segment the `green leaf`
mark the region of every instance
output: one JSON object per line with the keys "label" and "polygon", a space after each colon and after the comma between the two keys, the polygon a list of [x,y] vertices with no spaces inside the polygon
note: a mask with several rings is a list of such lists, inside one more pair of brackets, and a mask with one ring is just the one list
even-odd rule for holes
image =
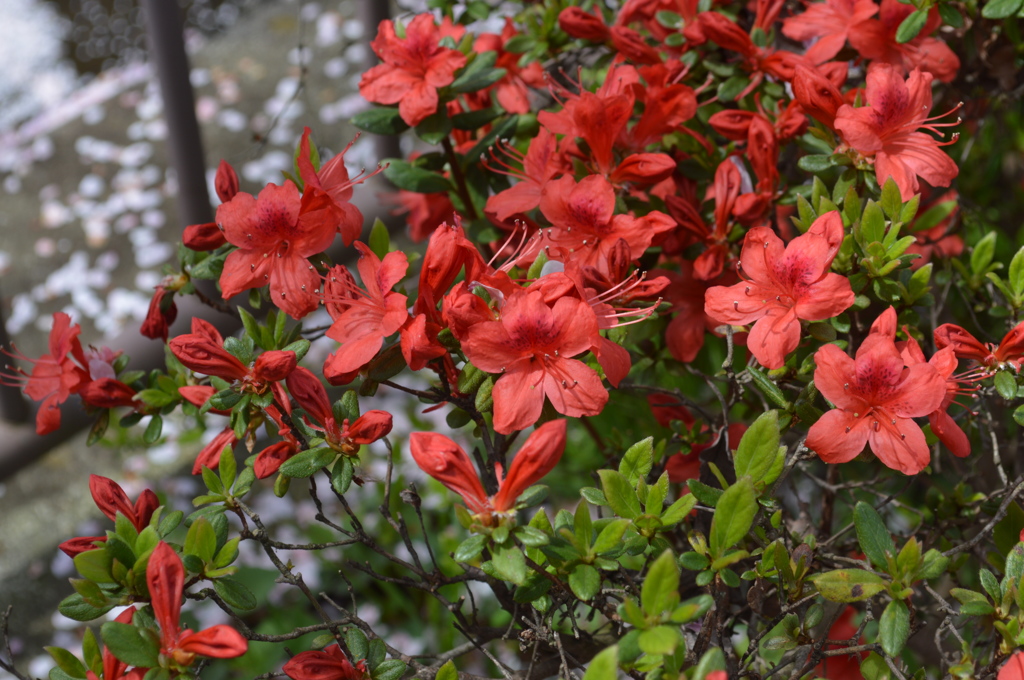
{"label": "green leaf", "polygon": [[1015,254],[1010,263],[1007,278],[1009,284],[1015,296],[1019,297],[1024,295],[1024,247],[1022,247]]}
{"label": "green leaf", "polygon": [[227,604],[239,610],[248,611],[255,609],[258,603],[253,593],[242,582],[230,577],[221,577],[213,581],[215,591]]}
{"label": "green leaf", "polygon": [[888,571],[887,555],[895,555],[895,545],[891,535],[881,517],[870,504],[861,501],[856,504],[854,511],[854,521],[859,544],[874,566],[882,570]]}
{"label": "green leaf", "polygon": [[994,380],[995,387],[1000,396],[1007,400],[1015,399],[1017,391],[1017,384],[1014,375],[1011,371],[1001,371],[995,375]]}
{"label": "green leaf", "polygon": [[145,668],[153,667],[159,665],[158,657],[159,647],[156,638],[146,634],[134,625],[117,622],[105,622],[101,628],[101,637],[106,648],[119,660],[130,665]]}
{"label": "green leaf", "polygon": [[791,405],[775,382],[770,379],[764,372],[757,368],[749,365],[746,370],[754,382],[764,395],[778,406],[784,409],[789,409]]}
{"label": "green leaf", "polygon": [[86,668],[80,660],[70,652],[62,648],[54,646],[48,646],[44,648],[50,655],[59,668],[70,677],[75,678],[86,678]]}
{"label": "green leaf", "polygon": [[390,236],[387,227],[381,219],[377,218],[374,222],[369,235],[368,244],[370,248],[378,258],[383,260],[389,251],[390,247]]}
{"label": "green leaf", "polygon": [[898,220],[903,205],[901,193],[894,179],[890,176],[886,181],[882,189],[880,204],[885,214],[890,220],[894,221]]}
{"label": "green leaf", "polygon": [[449,117],[445,108],[441,108],[440,110],[429,116],[418,124],[415,128],[416,135],[425,142],[429,144],[438,144],[447,137],[452,130],[453,126],[452,120]]}
{"label": "green leaf", "polygon": [[635,486],[640,479],[645,479],[653,465],[653,437],[648,437],[630,447],[625,453],[619,465],[619,472],[629,480],[630,484]]}
{"label": "green leaf", "polygon": [[474,535],[461,542],[454,552],[453,559],[458,562],[467,562],[476,558],[483,550],[487,543],[487,536],[483,535]]}
{"label": "green leaf", "polygon": [[672,613],[671,619],[674,623],[683,624],[693,621],[703,616],[710,610],[714,603],[714,599],[709,594],[703,594],[693,598],[689,599],[680,604]]}
{"label": "green leaf", "polygon": [[407,664],[398,659],[389,659],[382,662],[372,670],[372,676],[373,680],[397,680],[403,676],[407,669]]}
{"label": "green leaf", "polygon": [[380,107],[358,113],[351,120],[352,124],[359,129],[376,134],[387,135],[396,135],[410,128],[401,118],[398,108]]}
{"label": "green leaf", "polygon": [[336,462],[331,471],[331,480],[332,488],[338,493],[344,495],[350,487],[354,474],[354,465],[351,459],[346,456],[342,456],[340,460]]}
{"label": "green leaf", "polygon": [[600,591],[601,579],[600,574],[596,568],[587,564],[580,564],[570,572],[568,580],[572,592],[582,601],[589,601]]}
{"label": "green leaf", "polygon": [[593,553],[600,554],[609,551],[620,546],[622,537],[631,522],[627,519],[615,519],[608,523],[601,531],[598,535],[592,547]]}
{"label": "green leaf", "polygon": [[996,231],[990,232],[975,245],[970,257],[971,271],[976,276],[982,276],[987,270],[992,261],[994,255],[997,236]]}
{"label": "green leaf", "polygon": [[512,545],[508,547],[499,546],[495,548],[491,562],[499,577],[516,585],[521,585],[526,577],[527,569],[523,553],[517,546]]}
{"label": "green leaf", "polygon": [[1022,0],[991,0],[984,5],[981,13],[984,18],[989,19],[1000,19],[1007,18],[1016,14],[1024,3]]}
{"label": "green leaf", "polygon": [[97,583],[114,583],[111,573],[112,556],[103,548],[99,548],[81,553],[75,556],[74,563],[77,570],[84,578]]}
{"label": "green leaf", "polygon": [[613,645],[596,655],[591,661],[582,680],[607,680],[618,677],[618,649],[617,645]]}
{"label": "green leaf", "polygon": [[452,660],[449,660],[440,668],[435,676],[435,680],[458,680],[458,672]]}
{"label": "green leaf", "polygon": [[749,78],[745,75],[738,74],[730,77],[720,83],[717,90],[718,97],[720,101],[727,102],[733,101],[749,86],[750,82]]}
{"label": "green leaf", "polygon": [[929,13],[927,8],[923,7],[914,11],[903,20],[897,30],[896,35],[896,42],[901,44],[909,42],[918,36],[925,24]]}
{"label": "green leaf", "polygon": [[452,91],[460,93],[473,92],[486,88],[498,81],[506,74],[505,69],[494,68],[497,58],[497,52],[489,51],[477,55],[476,57],[449,86]]}
{"label": "green leaf", "polygon": [[860,228],[859,232],[861,236],[860,242],[862,246],[876,242],[881,242],[884,237],[886,229],[885,218],[882,210],[878,204],[870,198],[868,200],[861,218]]}
{"label": "green leaf", "polygon": [[773,466],[779,446],[780,434],[778,412],[772,409],[760,415],[748,429],[742,437],[735,455],[735,469],[737,478],[748,476],[756,483],[761,481]]}
{"label": "green leaf", "polygon": [[415,166],[408,162],[395,159],[388,159],[388,164],[383,171],[384,176],[398,188],[418,193],[438,193],[452,190],[452,186],[448,180],[439,173]]}
{"label": "green leaf", "polygon": [[803,170],[810,173],[820,173],[825,171],[834,166],[834,162],[830,154],[814,154],[801,157],[798,161],[798,167]]}
{"label": "green leaf", "polygon": [[369,641],[365,634],[359,629],[355,627],[346,629],[345,634],[346,644],[356,660],[361,659],[365,659],[369,653]]}
{"label": "green leaf", "polygon": [[897,657],[905,646],[910,632],[910,614],[907,605],[901,600],[893,600],[887,606],[883,612],[879,621],[879,640],[885,653],[892,657]]}
{"label": "green leaf", "polygon": [[285,461],[280,468],[281,473],[290,477],[297,477],[304,478],[312,475],[330,463],[337,456],[337,452],[329,447],[324,446],[304,451]]}
{"label": "green leaf", "polygon": [[638,640],[639,646],[642,651],[648,654],[656,654],[665,655],[672,654],[679,644],[680,640],[678,631],[667,626],[658,626],[642,632]]}
{"label": "green leaf", "polygon": [[627,519],[633,519],[641,514],[641,508],[639,500],[633,486],[625,476],[619,472],[611,470],[599,470],[598,473],[601,480],[605,497],[609,505],[616,514]]}
{"label": "green leaf", "polygon": [[83,622],[91,621],[98,618],[108,612],[117,604],[117,600],[109,600],[107,604],[98,607],[88,603],[80,593],[74,593],[60,602],[58,609],[61,614],[70,619]]}
{"label": "green leaf", "polygon": [[945,2],[938,3],[938,11],[944,23],[956,28],[961,28],[964,24],[963,16],[959,9],[950,4]]}
{"label": "green leaf", "polygon": [[835,602],[854,602],[869,598],[886,589],[888,583],[878,575],[868,571],[859,569],[845,569],[826,572],[814,575],[810,577],[818,591],[825,599]]}
{"label": "green leaf", "polygon": [[718,501],[712,522],[709,539],[709,548],[713,558],[721,557],[727,550],[745,537],[751,528],[758,508],[756,499],[757,495],[750,477],[744,477],[726,489]]}
{"label": "green leaf", "polygon": [[693,509],[697,503],[696,497],[692,494],[687,494],[678,499],[667,508],[660,518],[663,526],[669,526],[677,523],[686,517]]}
{"label": "green leaf", "polygon": [[217,540],[214,529],[210,521],[204,517],[199,517],[190,527],[184,543],[183,554],[188,555],[194,555],[204,562],[210,562],[213,558],[216,550]]}
{"label": "green leaf", "polygon": [[643,582],[641,592],[641,606],[645,614],[649,616],[656,616],[675,608],[679,601],[679,570],[671,549],[664,551],[651,566]]}

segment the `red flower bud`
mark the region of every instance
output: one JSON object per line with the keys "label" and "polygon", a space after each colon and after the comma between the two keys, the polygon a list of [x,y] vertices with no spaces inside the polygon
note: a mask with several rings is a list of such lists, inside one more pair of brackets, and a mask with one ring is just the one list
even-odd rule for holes
{"label": "red flower bud", "polygon": [[440,434],[424,432],[415,432],[410,437],[410,452],[417,465],[425,472],[462,497],[471,512],[480,513],[488,509],[487,496],[478,478],[476,471],[464,450],[450,439]]}
{"label": "red flower bud", "polygon": [[338,645],[333,645],[322,651],[311,650],[297,654],[284,665],[282,669],[286,675],[294,680],[366,680],[370,677],[366,670],[365,661],[361,660],[353,666]]}
{"label": "red flower bud", "polygon": [[798,66],[792,84],[792,88],[796,99],[807,114],[834,130],[835,119],[838,108],[845,103],[841,94],[833,83],[816,70],[805,66]]}
{"label": "red flower bud", "polygon": [[215,178],[215,189],[221,202],[225,203],[231,200],[239,191],[239,179],[233,167],[225,161],[221,159]]}
{"label": "red flower bud", "polygon": [[637,153],[629,156],[622,161],[611,174],[610,178],[613,183],[631,182],[641,184],[654,184],[670,177],[675,170],[677,165],[674,159],[663,153]]}
{"label": "red flower bud", "polygon": [[288,390],[295,402],[321,424],[325,424],[329,418],[333,417],[332,409],[327,392],[320,380],[310,371],[304,367],[299,366],[287,376],[286,383]]}
{"label": "red flower bud", "polygon": [[390,433],[393,423],[392,414],[379,410],[371,410],[359,417],[348,428],[347,436],[351,443],[357,445],[369,444],[380,439]]}
{"label": "red flower bud", "polygon": [[558,18],[560,28],[573,37],[594,42],[605,42],[610,36],[609,30],[597,11],[591,15],[580,8],[574,6],[562,10]]}
{"label": "red flower bud", "polygon": [[732,109],[718,112],[711,116],[708,122],[715,131],[728,139],[735,141],[746,141],[751,121],[756,114],[750,111]]}
{"label": "red flower bud", "polygon": [[641,35],[635,30],[621,26],[615,26],[610,29],[611,42],[613,47],[624,56],[635,63],[652,65],[661,64],[663,60],[657,50],[646,43]]}
{"label": "red flower bud", "polygon": [[174,291],[169,291],[162,285],[158,285],[150,303],[146,317],[140,329],[141,335],[153,339],[160,339],[166,341],[168,337],[169,327],[177,317],[177,308],[174,302]]}
{"label": "red flower bud", "polygon": [[78,393],[85,404],[98,408],[112,408],[120,406],[136,406],[134,399],[136,392],[133,388],[115,379],[109,378],[102,378],[85,384]]}
{"label": "red flower bud", "polygon": [[215,250],[223,245],[227,242],[223,232],[215,222],[205,223],[186,226],[183,236],[183,242],[186,247],[194,251],[206,252]]}
{"label": "red flower bud", "polygon": [[283,380],[296,368],[297,358],[293,351],[273,350],[262,353],[254,362],[253,373],[255,379],[268,382],[274,382]]}

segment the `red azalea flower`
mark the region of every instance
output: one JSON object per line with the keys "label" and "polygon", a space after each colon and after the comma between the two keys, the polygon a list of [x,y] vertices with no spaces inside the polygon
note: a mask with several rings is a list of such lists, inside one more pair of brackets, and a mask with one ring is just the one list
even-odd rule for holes
{"label": "red azalea flower", "polygon": [[[491,163],[487,166],[491,171],[509,175],[519,180],[510,187],[489,197],[484,211],[500,223],[504,222],[515,216],[529,212],[540,205],[542,192],[545,185],[556,176],[572,170],[563,154],[558,152],[555,135],[542,126],[531,142],[525,155],[510,145],[498,144],[496,150],[491,150]],[[521,164],[523,170],[516,170],[499,156],[498,151]]]}
{"label": "red azalea flower", "polygon": [[536,422],[540,416],[546,396],[558,412],[571,417],[599,414],[607,402],[608,394],[595,371],[573,357],[590,350],[598,333],[598,324],[594,312],[585,301],[565,296],[549,307],[540,291],[517,291],[507,298],[498,321],[484,321],[471,325],[462,341],[462,348],[470,362],[488,373],[501,374],[493,388],[495,430],[503,434],[525,429]]}
{"label": "red azalea flower", "polygon": [[741,275],[747,279],[729,287],[716,286],[707,290],[705,312],[719,323],[734,325],[754,324],[747,341],[747,346],[760,363],[770,369],[780,368],[788,355],[796,349],[801,339],[800,320],[820,321],[839,315],[853,304],[855,296],[846,277],[828,271],[843,239],[842,220],[837,210],[818,217],[807,233],[795,238],[787,245],[768,227],[755,227],[747,233],[741,255]]}
{"label": "red azalea flower", "polygon": [[475,515],[483,515],[486,523],[490,513],[505,513],[513,510],[517,499],[526,489],[536,483],[555,467],[564,452],[566,436],[566,424],[564,420],[555,420],[537,427],[517,453],[504,480],[499,466],[496,472],[498,479],[498,491],[494,496],[488,497],[466,452],[449,438],[436,433],[416,432],[410,436],[410,451],[414,460],[422,470],[462,497],[470,511]]}
{"label": "red azalea flower", "polygon": [[186,629],[180,631],[180,611],[185,578],[185,572],[181,559],[167,543],[160,541],[150,557],[145,575],[150,596],[154,617],[160,628],[160,652],[179,668],[191,666],[196,655],[217,658],[235,658],[247,652],[247,640],[234,629],[225,625],[218,625],[196,632]]}
{"label": "red azalea flower", "polygon": [[[334,213],[331,217],[338,225],[338,230],[345,245],[349,245],[361,235],[364,220],[361,211],[350,202],[353,194],[352,186],[363,182],[384,169],[380,168],[369,175],[361,174],[355,178],[350,178],[343,156],[353,144],[354,140],[339,153],[322,165],[319,171],[314,170],[310,157],[310,127],[305,127],[300,142],[299,152],[296,160],[306,192],[315,191],[329,203],[328,212]],[[319,219],[327,219],[327,215],[323,214]]]}
{"label": "red azalea flower", "polygon": [[12,368],[12,373],[0,374],[0,380],[4,385],[21,387],[30,398],[41,403],[36,416],[36,431],[40,436],[58,430],[60,423],[60,405],[91,378],[85,367],[87,362],[78,337],[81,331],[80,325],[71,325],[71,319],[66,313],[56,312],[49,336],[49,353],[33,360],[16,353],[4,351],[9,356],[33,363],[33,368],[30,374],[19,368]]}
{"label": "red azalea flower", "polygon": [[835,345],[827,344],[816,353],[815,385],[836,407],[823,415],[809,430],[806,445],[829,464],[851,461],[869,444],[874,454],[886,465],[905,474],[918,474],[931,460],[922,429],[911,419],[928,415],[940,407],[946,393],[945,381],[933,366],[923,363],[904,368],[904,361],[890,336],[884,332],[874,332],[860,345],[853,360]]}
{"label": "red azalea flower", "polygon": [[874,63],[885,63],[896,67],[902,74],[917,69],[929,73],[942,82],[951,82],[955,77],[960,65],[959,59],[943,40],[929,36],[943,23],[936,7],[931,7],[925,24],[915,38],[904,43],[897,42],[896,37],[900,24],[916,9],[897,0],[881,0],[878,18],[865,20],[850,26],[848,37],[851,46],[858,51],[863,58]]}
{"label": "red azalea flower", "polygon": [[405,28],[405,39],[397,38],[392,20],[383,20],[379,26],[378,34],[371,46],[375,54],[384,62],[363,74],[359,87],[361,95],[369,101],[387,105],[398,104],[401,117],[410,126],[418,125],[421,121],[436,112],[439,102],[437,89],[452,84],[455,72],[466,64],[466,58],[460,51],[439,46],[442,34],[431,14],[419,14]]}
{"label": "red azalea flower", "polygon": [[374,442],[387,435],[392,430],[392,415],[382,410],[372,410],[360,416],[350,424],[347,418],[338,423],[335,419],[326,390],[318,378],[310,370],[300,366],[288,376],[286,383],[290,393],[298,405],[305,410],[320,425],[311,425],[315,429],[323,432],[328,445],[346,455],[353,455],[358,452],[360,446]]}
{"label": "red azalea flower", "polygon": [[818,39],[806,51],[805,56],[811,63],[818,64],[830,60],[843,48],[852,27],[870,18],[878,11],[878,7],[873,0],[826,0],[822,2],[812,2],[807,4],[804,12],[788,18],[783,21],[782,33],[790,39],[803,42]]}
{"label": "red azalea flower", "polygon": [[639,259],[651,244],[655,237],[674,228],[675,222],[667,215],[656,210],[640,218],[625,214],[615,214],[615,192],[611,183],[602,176],[590,174],[578,183],[572,177],[567,175],[544,185],[539,209],[554,227],[542,230],[542,247],[549,248],[548,255],[553,259],[562,259],[565,255],[559,253],[569,253],[573,259],[600,269],[607,260],[611,248],[622,238],[629,246],[631,260]]}
{"label": "red azalea flower", "polygon": [[324,366],[324,374],[332,385],[350,382],[355,373],[377,355],[385,338],[397,332],[408,320],[407,297],[391,290],[405,276],[408,266],[407,255],[398,251],[388,253],[382,262],[364,243],[356,242],[355,246],[362,253],[357,266],[364,288],[357,287],[349,271],[343,265],[336,266],[329,272],[324,301],[334,321],[326,335],[343,345],[337,352],[329,356]]}
{"label": "red azalea flower", "polygon": [[918,176],[934,186],[947,186],[958,173],[957,164],[939,148],[956,140],[956,134],[950,142],[940,142],[918,129],[940,134],[938,128],[959,123],[943,124],[931,122],[944,116],[928,117],[932,106],[931,75],[915,69],[905,82],[897,69],[886,64],[870,66],[865,93],[866,106],[855,108],[845,104],[836,112],[835,125],[845,143],[866,158],[873,158],[877,182],[882,186],[890,176],[897,183],[904,201],[920,191]]}
{"label": "red azalea flower", "polygon": [[1009,367],[1018,372],[1024,359],[1024,322],[1021,322],[1008,332],[997,346],[993,343],[982,343],[962,327],[954,324],[943,324],[934,330],[934,339],[938,348],[952,347],[957,358],[974,360],[987,369],[990,374]]}
{"label": "red azalea flower", "polygon": [[348,659],[338,645],[332,645],[322,650],[312,650],[300,653],[291,658],[282,668],[283,672],[293,680],[369,680],[371,676],[367,670],[365,660],[360,660],[354,666]]}
{"label": "red azalea flower", "polygon": [[275,305],[293,317],[298,319],[315,310],[319,303],[318,293],[320,280],[307,258],[323,251],[332,243],[337,232],[336,211],[332,201],[325,201],[323,192],[312,190],[301,196],[294,183],[289,180],[282,186],[269,184],[255,197],[246,193],[238,193],[231,201],[218,206],[217,221],[223,226],[226,240],[238,248],[227,256],[220,279],[223,298],[228,299],[245,290],[270,284],[271,300]]}
{"label": "red azalea flower", "polygon": [[[128,672],[128,665],[116,658],[108,648],[104,648],[101,656],[102,662],[102,675],[98,676],[91,670],[86,670],[86,680],[142,680],[148,670],[144,668],[135,668]],[[136,609],[132,606],[121,612],[114,620],[119,623],[130,624],[133,620]]]}
{"label": "red azalea flower", "polygon": [[[144,490],[133,505],[120,486],[111,479],[92,474],[89,481],[90,491],[94,501],[102,513],[112,521],[116,521],[116,516],[119,512],[130,521],[137,531],[141,532],[149,524],[153,514],[160,504],[156,494],[148,489]],[[95,548],[94,542],[106,542],[106,536],[74,538],[61,544],[59,548],[70,557]]]}
{"label": "red azalea flower", "polygon": [[1024,652],[1015,652],[1000,669],[997,680],[1024,680]]}

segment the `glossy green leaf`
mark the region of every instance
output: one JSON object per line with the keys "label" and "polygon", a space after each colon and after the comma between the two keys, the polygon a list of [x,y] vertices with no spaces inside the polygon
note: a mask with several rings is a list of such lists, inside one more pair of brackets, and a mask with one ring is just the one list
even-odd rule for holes
{"label": "glossy green leaf", "polygon": [[750,477],[743,477],[724,491],[717,504],[711,527],[709,539],[709,548],[713,558],[721,557],[726,551],[745,537],[750,530],[757,512],[757,495]]}
{"label": "glossy green leaf", "polygon": [[895,556],[895,545],[887,527],[878,513],[870,504],[861,501],[856,504],[854,511],[854,521],[859,544],[873,565],[882,570],[888,570],[887,555]]}

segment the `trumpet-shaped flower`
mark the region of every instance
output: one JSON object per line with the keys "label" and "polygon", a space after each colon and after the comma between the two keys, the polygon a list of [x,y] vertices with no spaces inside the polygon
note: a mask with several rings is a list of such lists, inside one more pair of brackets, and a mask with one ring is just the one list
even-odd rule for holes
{"label": "trumpet-shaped flower", "polygon": [[180,629],[180,613],[185,577],[185,571],[181,559],[167,543],[160,541],[150,557],[146,572],[146,580],[150,596],[154,617],[160,628],[160,651],[174,666],[186,668],[192,664],[196,656],[219,658],[235,658],[247,652],[247,641],[240,633],[226,625],[218,625],[196,632]]}
{"label": "trumpet-shaped flower", "polygon": [[755,227],[747,233],[741,255],[741,274],[747,279],[729,287],[718,286],[707,289],[705,311],[712,318],[721,323],[736,325],[754,324],[748,339],[748,349],[765,366],[772,369],[782,367],[787,356],[798,347],[801,336],[800,319],[815,321],[827,319],[840,314],[852,305],[855,297],[848,280],[842,276],[828,271],[842,241],[843,233],[842,221],[838,213],[834,211],[818,217],[807,233],[792,240],[788,246],[768,227]]}
{"label": "trumpet-shaped flower", "polygon": [[941,134],[938,128],[956,124],[943,124],[932,122],[944,116],[928,117],[932,106],[931,75],[915,69],[905,81],[898,69],[888,64],[873,64],[868,71],[865,95],[866,106],[855,108],[845,104],[836,111],[834,125],[846,143],[864,157],[873,160],[877,181],[882,186],[890,176],[895,181],[905,202],[920,190],[919,177],[934,186],[947,186],[958,173],[957,164],[939,148],[944,144],[921,130]]}
{"label": "trumpet-shaped flower", "polygon": [[453,83],[455,71],[465,66],[466,58],[460,51],[439,46],[442,35],[431,14],[418,14],[405,28],[405,38],[398,38],[392,20],[385,20],[380,23],[377,37],[371,43],[371,48],[383,63],[364,73],[359,84],[360,94],[369,101],[387,105],[398,104],[400,116],[411,127],[436,112],[439,101],[437,89]]}
{"label": "trumpet-shaped flower", "polygon": [[332,268],[325,286],[325,304],[334,321],[326,335],[343,345],[337,352],[329,356],[324,366],[324,373],[331,384],[344,384],[350,381],[356,372],[374,358],[383,344],[384,338],[396,333],[408,320],[407,297],[391,290],[405,275],[408,265],[406,254],[397,251],[388,253],[382,261],[364,243],[356,242],[355,246],[362,253],[357,266],[364,288],[356,286],[354,279],[345,267],[340,265]]}
{"label": "trumpet-shaped flower", "polygon": [[540,417],[545,398],[550,400],[556,411],[571,417],[599,414],[607,402],[608,394],[596,372],[574,357],[590,350],[598,333],[598,321],[588,302],[567,296],[548,306],[541,291],[514,292],[503,305],[500,320],[477,322],[469,327],[461,346],[467,357],[475,366],[489,373],[501,374],[493,388],[495,429],[503,435],[529,427]]}
{"label": "trumpet-shaped flower", "polygon": [[315,310],[319,303],[318,291],[321,280],[307,258],[323,251],[332,243],[338,230],[337,214],[332,202],[323,200],[324,192],[312,191],[300,194],[295,184],[288,180],[282,185],[268,184],[256,197],[242,192],[217,208],[217,222],[223,227],[226,240],[238,248],[227,256],[220,279],[223,298],[228,299],[243,291],[269,284],[272,302],[294,318],[300,318]]}
{"label": "trumpet-shaped flower", "polygon": [[922,429],[911,419],[928,415],[940,407],[946,395],[946,383],[935,367],[925,362],[906,367],[891,335],[885,332],[872,332],[859,348],[852,359],[835,345],[827,344],[816,353],[815,386],[837,407],[827,412],[810,428],[806,444],[826,462],[835,464],[852,460],[869,444],[874,454],[886,465],[905,474],[917,474],[930,463],[929,451]]}
{"label": "trumpet-shaped flower", "polygon": [[485,516],[491,513],[505,513],[513,510],[517,499],[526,489],[539,481],[558,463],[564,450],[566,437],[566,421],[557,419],[537,427],[516,455],[504,479],[500,467],[496,471],[498,478],[498,492],[488,497],[466,452],[448,437],[435,433],[417,432],[410,435],[410,449],[414,460],[422,470],[462,497],[472,514]]}

